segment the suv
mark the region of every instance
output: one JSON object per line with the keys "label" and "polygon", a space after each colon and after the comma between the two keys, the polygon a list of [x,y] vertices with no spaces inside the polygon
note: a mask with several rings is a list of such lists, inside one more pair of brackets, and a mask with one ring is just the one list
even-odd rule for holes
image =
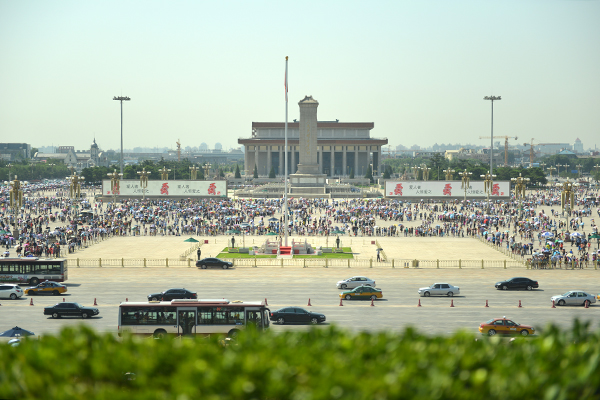
{"label": "suv", "polygon": [[24,293],[21,287],[17,285],[13,284],[0,284],[0,298],[3,298],[15,300],[20,297],[22,297]]}
{"label": "suv", "polygon": [[197,299],[197,293],[184,289],[170,289],[160,293],[149,294],[147,297],[149,301],[169,301],[175,299]]}

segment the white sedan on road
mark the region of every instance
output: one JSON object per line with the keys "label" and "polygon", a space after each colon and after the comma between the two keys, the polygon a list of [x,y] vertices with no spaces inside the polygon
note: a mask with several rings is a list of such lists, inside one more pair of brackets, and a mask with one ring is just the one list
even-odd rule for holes
{"label": "white sedan on road", "polygon": [[446,283],[435,283],[428,287],[420,288],[418,291],[419,295],[422,296],[428,297],[432,295],[444,295],[450,297],[460,294],[460,288]]}
{"label": "white sedan on road", "polygon": [[585,301],[589,301],[588,305],[596,302],[596,298],[592,295],[582,291],[570,291],[562,295],[552,296],[551,299],[555,304],[560,306],[569,305],[585,305]]}
{"label": "white sedan on road", "polygon": [[376,284],[375,281],[363,276],[356,276],[351,278],[337,282],[337,289],[351,289],[355,288],[359,286],[368,286],[375,287]]}

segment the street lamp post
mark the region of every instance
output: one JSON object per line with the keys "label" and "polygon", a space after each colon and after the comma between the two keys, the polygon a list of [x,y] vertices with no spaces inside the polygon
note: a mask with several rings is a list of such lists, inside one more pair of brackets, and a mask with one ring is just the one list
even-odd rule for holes
{"label": "street lamp post", "polygon": [[123,172],[124,161],[123,156],[123,101],[130,101],[131,99],[127,96],[115,96],[114,95],[113,100],[120,101],[121,115],[121,147],[120,168],[120,173],[122,176]]}
{"label": "street lamp post", "polygon": [[557,174],[558,178],[560,175],[560,167],[564,167],[566,168],[570,165],[566,164],[556,164],[557,170]]}
{"label": "street lamp post", "polygon": [[579,179],[580,177],[581,179],[583,165],[579,164],[577,165],[576,166],[578,170]]}
{"label": "street lamp post", "polygon": [[140,177],[140,186],[142,190],[143,196],[143,201],[145,201],[145,195],[146,189],[148,185],[148,177],[151,173],[150,171],[146,171],[144,167],[142,171],[138,171],[137,173]]}
{"label": "street lamp post", "polygon": [[563,213],[565,217],[565,223],[566,229],[565,238],[569,233],[569,229],[568,220],[569,216],[574,204],[574,193],[573,189],[576,184],[570,183],[567,177],[567,181],[562,184],[557,184],[557,187],[562,187],[561,202]]}
{"label": "street lamp post", "polygon": [[211,165],[210,163],[207,163],[203,166],[204,170],[205,180],[209,180],[209,173]]}
{"label": "street lamp post", "polygon": [[521,173],[519,173],[519,177],[511,178],[511,181],[515,183],[515,198],[520,201],[519,217],[521,221],[523,218],[523,199],[525,196],[526,190],[526,186],[525,182],[529,182],[531,178],[525,178],[521,176]]}
{"label": "street lamp post", "polygon": [[552,177],[552,172],[557,170],[556,169],[556,168],[552,166],[551,166],[546,170],[548,170],[550,177],[551,179]]}
{"label": "street lamp post", "polygon": [[197,166],[191,166],[190,168],[189,166],[190,174],[190,179],[192,180],[196,180],[197,178],[197,173],[199,169]]}
{"label": "street lamp post", "polygon": [[10,179],[11,174],[10,176],[10,170],[13,166],[10,162],[8,165],[7,163],[8,173],[8,179],[10,182],[11,177]]}
{"label": "street lamp post", "polygon": [[428,181],[429,176],[429,172],[432,170],[427,165],[423,164],[423,166],[421,168],[423,172],[423,179],[424,181]]}
{"label": "street lamp post", "polygon": [[163,168],[158,170],[161,174],[161,179],[164,180],[168,180],[168,175],[171,170],[166,168],[166,166],[163,166]]}
{"label": "street lamp post", "polygon": [[123,174],[119,173],[117,173],[115,169],[113,173],[108,173],[107,176],[111,178],[111,192],[113,195],[113,208],[115,207],[116,199],[116,195],[121,193],[120,192],[120,178],[121,178]]}
{"label": "street lamp post", "polygon": [[493,186],[493,179],[497,176],[490,173],[486,173],[488,174],[480,175],[481,178],[484,178],[484,189],[486,193],[487,199],[488,214],[492,213],[491,212],[490,196]]}
{"label": "street lamp post", "polygon": [[470,177],[472,176],[472,172],[467,172],[466,168],[462,173],[459,173],[462,179],[460,180],[462,181],[461,185],[461,189],[464,189],[464,201],[466,204],[466,199],[467,191],[470,187]]}
{"label": "street lamp post", "polygon": [[[593,167],[596,171],[596,175],[597,175],[599,170],[600,170],[600,165],[598,164],[597,164]],[[597,181],[599,180],[597,179],[596,179]]]}
{"label": "street lamp post", "polygon": [[445,179],[449,181],[453,179],[453,175],[456,171],[450,168],[442,171],[445,173]]}
{"label": "street lamp post", "polygon": [[490,158],[490,170],[489,175],[493,174],[493,105],[494,101],[498,101],[501,100],[501,96],[486,96],[485,95],[484,100],[490,100],[491,102],[491,137]]}
{"label": "street lamp post", "polygon": [[417,166],[413,166],[412,169],[413,178],[416,180],[417,180],[419,172],[421,168]]}

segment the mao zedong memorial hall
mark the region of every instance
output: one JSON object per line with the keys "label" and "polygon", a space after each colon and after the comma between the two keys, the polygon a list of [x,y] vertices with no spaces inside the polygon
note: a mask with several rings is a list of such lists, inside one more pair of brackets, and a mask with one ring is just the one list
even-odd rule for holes
{"label": "mao zedong memorial hall", "polygon": [[[247,176],[253,175],[255,168],[259,176],[268,176],[272,170],[277,177],[283,177],[285,169],[285,154],[287,150],[288,170],[290,177],[290,193],[294,195],[325,195],[332,194],[332,188],[327,185],[328,179],[354,176],[363,177],[371,165],[375,176],[380,174],[382,146],[388,143],[387,138],[372,138],[369,133],[374,127],[374,122],[360,122],[318,121],[317,116],[318,101],[311,96],[307,96],[298,103],[300,111],[300,120],[288,123],[288,148],[285,150],[285,124],[281,122],[252,122],[252,137],[238,139],[238,143],[245,146],[245,171]],[[351,185],[347,185],[347,194],[351,194]],[[276,185],[270,185],[269,189],[274,189]],[[338,186],[337,190],[343,190]]]}
{"label": "mao zedong memorial hall", "polygon": [[[352,170],[356,176],[364,176],[369,165],[373,163],[373,169],[378,172],[380,168],[382,147],[388,143],[387,138],[371,138],[370,132],[374,127],[374,122],[317,121],[317,108],[319,103],[309,95],[298,103],[300,108],[300,121],[288,122],[288,173],[293,174],[298,171],[301,159],[305,156],[317,167],[310,171],[315,174],[323,174],[328,177],[348,176]],[[268,175],[272,167],[278,176],[284,176],[284,122],[252,122],[252,138],[238,139],[238,143],[245,146],[245,169],[247,175],[252,175],[255,164],[259,175]],[[301,125],[306,128],[303,134],[307,139],[307,146],[301,155],[300,132]]]}

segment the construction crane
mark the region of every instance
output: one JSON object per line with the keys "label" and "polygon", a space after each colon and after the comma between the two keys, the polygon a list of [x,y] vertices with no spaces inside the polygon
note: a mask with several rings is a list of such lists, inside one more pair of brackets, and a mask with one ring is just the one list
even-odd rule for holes
{"label": "construction crane", "polygon": [[524,143],[523,146],[531,145],[530,146],[530,166],[528,167],[532,168],[533,161],[535,154],[534,150],[534,146],[544,145],[546,144],[540,143],[534,143],[534,139],[532,137],[531,142],[532,143]]}
{"label": "construction crane", "polygon": [[176,143],[177,147],[177,151],[178,161],[181,161],[181,144],[179,138]]}
{"label": "construction crane", "polygon": [[[516,140],[519,138],[517,136],[513,137],[507,136],[494,136],[497,138],[505,138],[505,167],[508,166],[508,139],[513,138]],[[480,139],[491,139],[491,137],[486,137],[480,136]]]}

